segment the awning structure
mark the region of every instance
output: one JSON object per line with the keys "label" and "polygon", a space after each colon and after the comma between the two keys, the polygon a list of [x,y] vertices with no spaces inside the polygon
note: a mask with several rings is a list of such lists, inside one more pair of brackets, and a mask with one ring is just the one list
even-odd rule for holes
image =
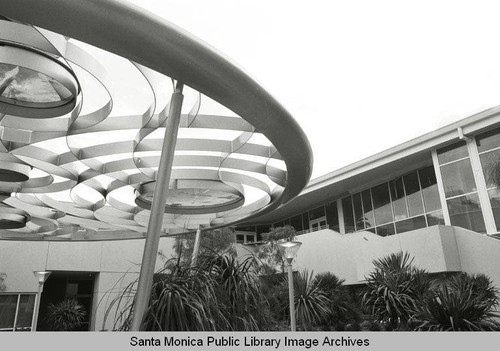
{"label": "awning structure", "polygon": [[3,200],[0,210],[0,239],[19,240],[106,240],[144,237],[147,228],[172,92],[180,81],[184,86],[184,97],[170,183],[160,185],[169,188],[162,226],[162,235],[173,235],[199,228],[221,227],[270,211],[293,198],[303,189],[310,177],[312,166],[311,148],[302,130],[285,109],[248,75],[206,44],[166,21],[126,3],[110,1],[46,0],[0,1],[0,190]]}

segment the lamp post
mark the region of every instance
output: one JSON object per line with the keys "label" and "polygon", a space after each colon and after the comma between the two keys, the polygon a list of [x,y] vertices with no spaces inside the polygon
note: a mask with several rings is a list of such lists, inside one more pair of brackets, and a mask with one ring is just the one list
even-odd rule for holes
{"label": "lamp post", "polygon": [[31,331],[33,332],[36,331],[37,327],[37,323],[40,305],[41,294],[43,290],[43,287],[45,282],[48,278],[51,273],[52,272],[46,271],[33,271],[34,276],[37,278],[38,282],[38,290],[35,302],[34,313],[32,323],[32,327]]}
{"label": "lamp post", "polygon": [[288,241],[277,244],[278,246],[283,258],[287,261],[288,265],[288,276],[289,294],[290,316],[291,330],[292,332],[296,331],[296,323],[295,314],[294,299],[293,276],[292,266],[292,262],[296,255],[302,243],[297,241]]}

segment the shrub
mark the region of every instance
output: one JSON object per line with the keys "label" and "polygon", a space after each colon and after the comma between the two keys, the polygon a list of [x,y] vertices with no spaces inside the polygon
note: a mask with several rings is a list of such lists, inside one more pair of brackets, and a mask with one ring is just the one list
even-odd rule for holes
{"label": "shrub", "polygon": [[500,330],[500,325],[495,319],[499,317],[494,311],[498,303],[497,291],[493,286],[489,278],[483,275],[477,275],[473,276],[462,273],[452,277],[446,282],[432,289],[424,298],[422,302],[415,310],[411,321],[415,330],[430,331],[487,331]]}
{"label": "shrub", "polygon": [[[313,274],[307,271],[303,271],[296,275],[293,280],[294,290],[294,299],[296,319],[298,325],[301,325],[304,330],[312,330],[312,327],[319,325],[330,315],[331,311],[329,307],[330,305],[330,301],[327,296],[327,295],[317,284],[313,283]],[[289,304],[284,304],[285,308]],[[283,283],[288,284],[288,282]]]}
{"label": "shrub", "polygon": [[83,306],[79,304],[77,300],[73,299],[65,299],[55,304],[49,304],[48,309],[48,313],[46,319],[48,324],[52,329],[60,331],[65,331],[74,329],[82,325],[86,315],[86,311],[84,310]]}
{"label": "shrub", "polygon": [[412,264],[413,260],[408,253],[398,252],[374,261],[375,270],[366,277],[367,285],[366,291],[363,296],[362,303],[365,312],[369,313],[377,320],[386,324],[388,330],[399,329],[406,329],[408,320],[419,302],[429,289],[431,282],[426,271],[416,268]]}
{"label": "shrub", "polygon": [[349,293],[348,289],[343,284],[345,280],[341,279],[331,272],[327,272],[316,275],[313,282],[315,285],[325,293],[329,301],[329,308],[330,312],[327,318],[322,323],[325,329],[332,330],[344,330],[347,324],[357,323],[360,319],[360,314],[356,305]]}

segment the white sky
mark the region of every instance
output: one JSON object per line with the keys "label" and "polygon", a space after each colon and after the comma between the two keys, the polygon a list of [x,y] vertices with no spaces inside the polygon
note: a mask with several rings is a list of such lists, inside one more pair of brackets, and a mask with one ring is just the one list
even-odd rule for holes
{"label": "white sky", "polygon": [[299,122],[310,140],[314,155],[314,178],[472,114],[500,104],[500,21],[498,16],[500,5],[483,1],[396,1],[256,0],[134,0],[135,3],[180,26],[209,43],[234,61],[259,82],[285,106]]}

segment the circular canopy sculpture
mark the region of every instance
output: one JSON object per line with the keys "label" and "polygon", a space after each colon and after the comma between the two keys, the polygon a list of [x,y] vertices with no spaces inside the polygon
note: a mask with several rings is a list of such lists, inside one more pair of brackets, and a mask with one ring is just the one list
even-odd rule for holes
{"label": "circular canopy sculpture", "polygon": [[195,229],[226,226],[272,210],[296,196],[309,180],[312,168],[311,148],[302,130],[285,109],[259,85],[228,60],[194,37],[162,19],[126,3],[110,1],[50,0],[0,0],[0,192],[3,200],[0,215],[17,223],[0,224],[0,238],[26,240],[105,240],[143,237],[148,221],[168,111],[172,82],[179,81],[185,85],[183,106],[170,183],[160,185],[169,187],[162,228],[163,235],[174,235]]}

